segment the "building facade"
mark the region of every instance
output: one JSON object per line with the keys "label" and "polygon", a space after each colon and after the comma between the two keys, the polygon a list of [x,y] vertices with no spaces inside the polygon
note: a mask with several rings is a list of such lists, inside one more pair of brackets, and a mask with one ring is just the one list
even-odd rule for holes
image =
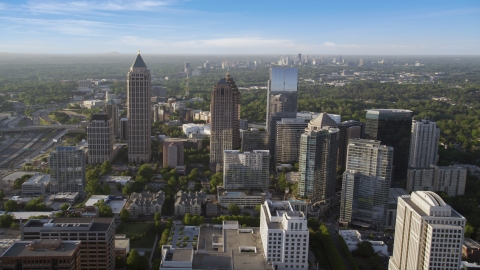
{"label": "building facade", "polygon": [[270,78],[268,82],[267,95],[266,127],[269,134],[269,149],[272,157],[276,157],[276,134],[277,130],[276,123],[283,118],[296,118],[298,97],[298,68],[270,68]]}
{"label": "building facade", "polygon": [[268,200],[262,205],[260,212],[260,227],[261,243],[265,259],[271,265],[273,269],[281,270],[288,269],[308,269],[308,254],[309,232],[307,226],[307,219],[304,213],[299,211],[294,211],[292,207],[288,201],[275,202]]}
{"label": "building facade", "polygon": [[347,150],[350,139],[358,139],[364,137],[364,123],[358,121],[350,120],[351,121],[346,121],[336,125],[339,130],[338,156],[337,157],[337,167],[346,168]]}
{"label": "building facade", "polygon": [[252,129],[241,132],[241,140],[242,138],[241,150],[247,152],[247,151],[260,150],[268,150],[268,134],[265,130],[261,130],[253,128]]}
{"label": "building facade", "polygon": [[452,270],[459,270],[462,257],[462,246],[466,219],[444,202],[441,197],[433,192],[427,191],[415,191],[410,195],[406,195],[399,198],[398,203],[393,254],[389,261],[389,270],[435,269]]}
{"label": "building facade", "polygon": [[300,143],[299,168],[300,178],[298,186],[298,194],[302,197],[308,197],[313,205],[318,202],[324,202],[329,200],[335,196],[336,176],[336,169],[338,145],[338,134],[339,130],[336,128],[329,128],[329,123],[323,119],[329,117],[321,113],[318,117],[310,121],[307,128],[301,136]]}
{"label": "building facade", "polygon": [[114,141],[114,129],[112,121],[107,114],[103,113],[104,114],[93,114],[90,120],[89,124],[87,128],[88,152],[88,164],[101,164],[105,161],[112,162],[114,155],[113,149]]}
{"label": "building facade", "polygon": [[163,165],[164,167],[168,166],[172,168],[176,168],[178,166],[183,166],[185,165],[184,160],[184,145],[183,141],[165,141],[163,144]]}
{"label": "building facade", "polygon": [[73,146],[58,146],[55,150],[50,153],[49,161],[50,171],[50,192],[81,192],[84,190],[86,182],[85,166],[85,155],[83,150]]}
{"label": "building facade", "polygon": [[242,152],[238,150],[224,150],[223,182],[225,189],[267,189],[269,184],[269,160],[270,158],[268,150],[255,150],[251,152]]}
{"label": "building facade", "polygon": [[128,118],[122,118],[120,121],[120,139],[123,140],[128,140]]}
{"label": "building facade", "polygon": [[240,115],[240,93],[233,79],[227,71],[226,77],[221,79],[213,88],[211,95],[211,109],[210,113],[211,117],[211,121],[210,160],[210,171],[213,173],[221,170],[221,166],[223,165],[223,150],[232,150],[240,148],[240,131],[239,127]]}
{"label": "building facade", "polygon": [[440,135],[440,130],[435,123],[428,120],[420,120],[422,121],[413,120],[412,125],[410,146],[409,161],[409,167],[428,167],[431,165],[436,165],[438,158],[438,147]]}
{"label": "building facade", "polygon": [[176,199],[174,207],[175,209],[175,215],[179,216],[183,216],[187,213],[194,215],[201,215],[202,211],[202,205],[206,200],[206,195],[204,191],[196,192],[187,192],[179,191],[176,195]]}
{"label": "building facade", "polygon": [[87,269],[102,270],[106,269],[115,270],[115,259],[114,255],[115,249],[114,237],[115,227],[113,218],[55,218],[53,219],[30,219],[25,224],[21,224],[21,236],[22,240],[53,239],[58,239],[64,241],[81,241],[80,248],[80,269]]}
{"label": "building facade", "polygon": [[139,52],[127,75],[127,107],[128,129],[128,155],[129,163],[141,163],[150,161],[151,153],[151,130],[152,118],[150,102],[151,98],[151,77],[150,70],[148,69]]}
{"label": "building facade", "polygon": [[340,222],[348,224],[351,223],[363,226],[367,226],[382,230],[386,224],[389,194],[389,190],[391,183],[394,154],[394,148],[383,145],[379,141],[359,139],[349,140],[346,168],[342,180],[342,191],[340,211]]}
{"label": "building facade", "polygon": [[304,119],[300,118],[283,118],[276,123],[275,155],[275,161],[278,163],[289,163],[298,162],[299,156],[300,142],[300,138],[303,133],[308,126],[308,123]]}
{"label": "building facade", "polygon": [[162,191],[155,193],[146,192],[136,193],[137,192],[132,193],[128,201],[127,209],[129,210],[130,216],[135,217],[142,215],[147,215],[145,216],[153,215],[156,213],[161,213],[165,198],[165,193]]}
{"label": "building facade", "polygon": [[119,110],[119,106],[111,99],[105,103],[104,111],[108,116],[111,119],[113,127],[113,133],[114,137],[118,136],[120,133],[120,125]]}
{"label": "building facade", "polygon": [[416,168],[409,168],[407,178],[407,192],[416,191],[425,191],[444,192],[451,196],[464,195],[468,169],[460,166],[440,166],[430,165],[430,167]]}
{"label": "building facade", "polygon": [[35,174],[30,178],[22,184],[22,195],[25,196],[43,196],[49,191],[50,183],[50,175]]}
{"label": "building facade", "polygon": [[399,109],[373,109],[371,110],[367,110],[365,124],[365,139],[376,140],[381,141],[382,145],[390,146],[394,148],[394,161],[395,165],[393,169],[393,180],[398,181],[406,179],[407,175],[410,145],[410,141],[412,126],[412,111]]}

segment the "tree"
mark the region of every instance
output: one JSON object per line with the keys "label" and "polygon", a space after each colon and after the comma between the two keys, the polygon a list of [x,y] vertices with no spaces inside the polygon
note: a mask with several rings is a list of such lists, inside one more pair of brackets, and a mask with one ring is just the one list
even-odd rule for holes
{"label": "tree", "polygon": [[241,212],[240,207],[237,205],[232,203],[232,204],[229,205],[228,210],[230,211],[231,215],[239,215]]}
{"label": "tree", "polygon": [[65,203],[61,205],[60,208],[64,213],[70,206],[69,204]]}
{"label": "tree", "polygon": [[131,250],[126,260],[126,263],[127,269],[132,270],[139,270],[142,268],[139,268],[140,260],[140,256],[138,252],[134,249],[131,249]]}
{"label": "tree", "polygon": [[122,194],[127,197],[131,195],[130,194],[133,192],[132,186],[131,184],[127,184],[123,187],[122,192]]}
{"label": "tree", "polygon": [[4,228],[9,228],[7,227],[11,226],[11,223],[14,222],[14,216],[9,214],[5,214],[0,216],[0,226]]}
{"label": "tree", "polygon": [[112,170],[112,165],[110,161],[106,160],[102,163],[101,168],[101,174],[104,175],[110,173]]}
{"label": "tree", "polygon": [[122,190],[122,185],[119,183],[116,184],[116,188],[120,193]]}
{"label": "tree", "polygon": [[471,236],[474,232],[475,231],[473,226],[471,226],[468,222],[465,227],[464,234],[464,235],[466,238],[470,238]]}
{"label": "tree", "polygon": [[161,221],[161,214],[158,212],[156,212],[154,216],[154,220],[157,221]]}
{"label": "tree", "polygon": [[19,229],[20,227],[20,225],[18,223],[14,222],[12,222],[10,226],[11,229]]}
{"label": "tree", "polygon": [[144,164],[140,166],[138,171],[137,173],[137,177],[140,176],[144,179],[147,181],[145,182],[149,182],[152,180],[154,172],[150,164]]}
{"label": "tree", "polygon": [[106,204],[103,199],[94,204],[94,205],[98,207],[99,211],[99,216],[102,217],[112,217],[113,215],[111,207],[107,205]]}
{"label": "tree", "polygon": [[0,201],[4,199],[6,195],[5,194],[3,190],[0,190]]}
{"label": "tree", "polygon": [[108,195],[110,195],[111,192],[110,187],[108,183],[105,183],[103,186],[102,191],[103,189],[103,194]]}
{"label": "tree", "polygon": [[121,222],[128,222],[130,220],[130,216],[129,211],[124,208],[120,211],[120,214]]}
{"label": "tree", "polygon": [[12,200],[8,200],[8,201],[4,203],[4,207],[5,211],[9,212],[16,211],[17,209],[17,204],[16,202]]}
{"label": "tree", "polygon": [[198,168],[194,168],[190,173],[188,176],[188,180],[190,181],[194,181],[198,178],[199,172]]}
{"label": "tree", "polygon": [[191,224],[192,216],[190,213],[186,213],[188,214],[185,214],[183,221],[183,222],[185,225],[189,225]]}

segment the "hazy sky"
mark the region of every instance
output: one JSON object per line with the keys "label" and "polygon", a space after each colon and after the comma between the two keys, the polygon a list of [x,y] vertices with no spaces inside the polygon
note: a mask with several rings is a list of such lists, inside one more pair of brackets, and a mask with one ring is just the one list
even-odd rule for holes
{"label": "hazy sky", "polygon": [[298,53],[313,54],[480,54],[480,1],[474,0],[401,1],[385,0],[380,1],[288,0],[238,0],[234,1],[198,0],[80,0],[70,1],[44,0],[26,1],[18,0],[0,1],[0,52],[21,53],[105,53],[109,52],[134,53],[139,49],[146,53],[171,54],[294,54]]}

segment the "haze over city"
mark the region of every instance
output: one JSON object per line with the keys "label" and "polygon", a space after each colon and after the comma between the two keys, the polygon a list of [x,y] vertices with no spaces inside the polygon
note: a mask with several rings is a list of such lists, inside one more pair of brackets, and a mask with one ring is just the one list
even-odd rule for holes
{"label": "haze over city", "polygon": [[116,52],[131,53],[140,49],[147,54],[281,54],[299,52],[308,54],[419,55],[471,55],[480,53],[480,36],[477,28],[480,23],[480,2],[471,0],[451,1],[344,1],[340,3],[333,1],[226,1],[142,0],[136,1],[114,0],[99,1],[95,0],[55,1],[55,0],[0,1],[0,52],[41,54],[83,54]]}

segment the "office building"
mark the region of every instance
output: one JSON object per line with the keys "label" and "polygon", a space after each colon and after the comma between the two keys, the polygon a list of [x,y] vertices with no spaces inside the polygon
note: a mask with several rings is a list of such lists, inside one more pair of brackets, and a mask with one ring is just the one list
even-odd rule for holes
{"label": "office building", "polygon": [[399,188],[390,188],[389,193],[388,203],[387,216],[386,222],[385,229],[389,229],[394,230],[395,228],[397,211],[398,203],[398,198],[404,195],[409,195],[409,194],[405,189]]}
{"label": "office building", "polygon": [[327,114],[322,114],[311,120],[301,137],[300,142],[299,167],[300,179],[298,183],[298,194],[302,197],[306,197],[310,199],[313,204],[330,200],[335,196],[336,176],[336,169],[338,146],[338,134],[339,130],[336,128],[329,128],[333,121]]}
{"label": "office building", "polygon": [[210,155],[210,171],[213,173],[220,171],[223,164],[223,150],[234,150],[240,148],[240,132],[239,128],[240,116],[240,94],[234,80],[227,71],[226,77],[221,79],[213,88],[211,96],[211,124]]}
{"label": "office building", "polygon": [[406,179],[408,166],[412,120],[412,111],[399,109],[373,109],[371,110],[367,110],[365,124],[365,138],[368,139],[381,141],[382,145],[390,146],[394,148],[394,157],[393,161],[395,165],[393,169],[393,179],[398,182],[398,181]]}
{"label": "office building", "polygon": [[260,226],[261,244],[263,249],[263,253],[266,261],[271,264],[273,269],[281,270],[288,269],[308,269],[308,254],[309,232],[307,226],[307,219],[304,213],[299,211],[294,210],[288,201],[273,201],[267,200],[262,206],[260,212]]}
{"label": "office building", "polygon": [[217,197],[218,203],[223,207],[228,208],[232,204],[236,204],[241,209],[247,208],[254,209],[258,204],[263,204],[267,196],[267,192],[252,190],[237,190],[231,189],[227,190],[222,186],[217,186]]}
{"label": "office building", "polygon": [[389,270],[441,269],[444,270],[459,270],[462,258],[462,246],[466,219],[444,202],[440,196],[430,191],[415,191],[410,196],[406,195],[399,198],[398,203],[393,254],[389,261]]}
{"label": "office building", "polygon": [[337,157],[337,168],[346,168],[347,151],[349,140],[363,138],[364,128],[364,123],[358,121],[351,120],[340,123],[336,126],[339,130],[338,156]]}
{"label": "office building", "polygon": [[298,162],[299,157],[300,141],[300,136],[305,132],[305,128],[308,128],[308,123],[302,118],[283,118],[276,123],[276,131],[274,134],[276,135],[275,144],[275,161],[278,163],[291,163]]}
{"label": "office building", "polygon": [[4,270],[14,269],[31,270],[45,269],[66,270],[81,270],[80,251],[80,241],[63,241],[60,239],[51,239],[37,240],[39,239],[31,241],[19,241],[12,244],[0,257],[0,261]]}
{"label": "office building", "polygon": [[276,156],[275,150],[276,142],[276,134],[277,128],[275,124],[283,118],[295,118],[297,111],[298,89],[298,68],[270,68],[270,78],[268,82],[267,97],[266,127],[269,134],[269,149],[272,157]]}
{"label": "office building", "polygon": [[267,189],[269,184],[269,150],[254,150],[251,152],[242,152],[238,150],[224,150],[223,182],[224,188],[228,190],[233,189]]}
{"label": "office building", "polygon": [[167,97],[167,88],[162,86],[152,86],[152,97]]}
{"label": "office building", "polygon": [[342,191],[340,211],[340,222],[346,224],[352,224],[365,227],[370,227],[382,230],[386,223],[389,194],[389,189],[391,184],[394,150],[392,147],[382,145],[380,141],[358,139],[354,139],[349,142],[347,157],[346,170],[343,175],[342,184]]}
{"label": "office building", "polygon": [[36,174],[30,178],[22,184],[22,195],[25,196],[43,196],[49,191],[50,181],[50,175]]}
{"label": "office building", "polygon": [[105,103],[104,111],[108,116],[111,119],[113,127],[113,133],[114,137],[118,136],[120,131],[120,125],[119,110],[119,106],[111,99]]}
{"label": "office building", "polygon": [[140,192],[142,193],[133,192],[130,196],[127,204],[125,209],[127,209],[132,217],[136,217],[140,215],[146,216],[153,215],[156,213],[161,213],[165,198],[165,193],[162,191],[156,193],[146,192]]}
{"label": "office building", "polygon": [[413,120],[412,123],[411,135],[409,159],[409,167],[427,167],[431,165],[436,165],[438,158],[438,147],[440,135],[440,130],[437,126],[435,122],[431,122],[428,120],[420,120],[422,121]]}
{"label": "office building", "polygon": [[364,59],[362,58],[360,58],[358,64],[358,66],[364,66]]}
{"label": "office building", "polygon": [[84,190],[86,182],[85,166],[85,155],[83,150],[73,146],[59,146],[53,151],[51,151],[49,159],[50,173],[50,191],[55,193],[60,192],[81,192]]}
{"label": "office building", "polygon": [[241,146],[241,150],[245,152],[249,151],[258,150],[268,150],[268,134],[265,130],[261,130],[254,128],[252,128],[252,129],[241,132],[242,143]]}
{"label": "office building", "polygon": [[464,196],[467,176],[467,168],[459,166],[439,166],[431,165],[430,167],[416,168],[409,168],[407,175],[407,192],[416,191],[425,191],[444,192],[452,197],[460,195]]}
{"label": "office building", "polygon": [[190,69],[190,63],[186,62],[184,62],[184,73],[189,73]]}
{"label": "office building", "polygon": [[163,167],[169,166],[171,168],[175,168],[178,166],[183,166],[185,165],[184,160],[184,145],[183,141],[167,141],[163,142]]}
{"label": "office building", "polygon": [[56,218],[52,219],[30,219],[25,224],[21,224],[21,235],[22,241],[30,241],[39,239],[43,240],[48,239],[52,240],[71,241],[81,241],[80,246],[80,269],[91,269],[102,270],[107,269],[111,270],[115,269],[115,260],[114,256],[115,248],[114,237],[115,227],[113,218]]}
{"label": "office building", "polygon": [[128,140],[128,118],[121,118],[120,123],[120,139],[123,140]]}
{"label": "office building", "polygon": [[142,163],[150,161],[151,153],[151,130],[152,118],[150,102],[151,98],[151,77],[150,70],[148,69],[139,52],[127,75],[127,107],[128,129],[128,155],[129,163]]}
{"label": "office building", "polygon": [[101,164],[105,161],[112,162],[114,155],[113,149],[114,139],[114,128],[111,120],[107,114],[104,113],[100,114],[93,114],[89,122],[87,129],[88,151],[88,164]]}

